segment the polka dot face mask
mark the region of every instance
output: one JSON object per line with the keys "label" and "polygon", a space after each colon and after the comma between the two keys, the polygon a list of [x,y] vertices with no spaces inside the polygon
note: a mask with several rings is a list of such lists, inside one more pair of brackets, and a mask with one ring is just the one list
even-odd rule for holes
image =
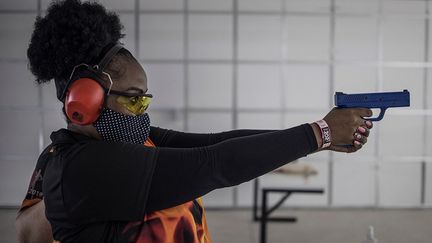
{"label": "polka dot face mask", "polygon": [[149,136],[150,130],[150,120],[148,114],[146,113],[136,116],[128,116],[105,107],[97,121],[93,124],[98,132],[104,140],[109,141],[113,141],[129,143],[142,144],[146,141]]}

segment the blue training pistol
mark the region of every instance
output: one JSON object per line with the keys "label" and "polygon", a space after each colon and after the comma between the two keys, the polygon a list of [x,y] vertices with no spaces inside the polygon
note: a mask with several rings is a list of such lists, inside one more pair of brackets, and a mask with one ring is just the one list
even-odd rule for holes
{"label": "blue training pistol", "polygon": [[380,121],[384,116],[386,109],[390,107],[410,107],[410,94],[408,90],[404,90],[401,92],[389,92],[367,93],[351,94],[347,94],[340,92],[336,92],[334,96],[335,102],[335,106],[342,108],[379,108],[381,111],[378,117],[374,118],[368,118],[368,120],[373,121]]}

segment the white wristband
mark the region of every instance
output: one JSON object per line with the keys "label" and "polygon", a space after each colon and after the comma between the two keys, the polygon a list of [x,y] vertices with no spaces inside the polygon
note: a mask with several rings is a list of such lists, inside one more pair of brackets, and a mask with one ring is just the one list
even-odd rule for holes
{"label": "white wristband", "polygon": [[321,148],[326,148],[330,146],[331,144],[331,132],[329,127],[327,123],[323,120],[319,120],[319,121],[314,122],[319,126],[323,143]]}

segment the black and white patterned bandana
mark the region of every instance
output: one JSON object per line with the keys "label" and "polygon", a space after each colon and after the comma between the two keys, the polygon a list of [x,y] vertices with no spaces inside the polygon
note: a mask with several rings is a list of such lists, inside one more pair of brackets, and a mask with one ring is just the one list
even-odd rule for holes
{"label": "black and white patterned bandana", "polygon": [[115,141],[129,143],[142,144],[146,141],[149,136],[150,130],[150,119],[147,113],[137,116],[129,116],[112,110],[105,107],[97,121],[93,124],[98,132],[104,140],[109,141]]}

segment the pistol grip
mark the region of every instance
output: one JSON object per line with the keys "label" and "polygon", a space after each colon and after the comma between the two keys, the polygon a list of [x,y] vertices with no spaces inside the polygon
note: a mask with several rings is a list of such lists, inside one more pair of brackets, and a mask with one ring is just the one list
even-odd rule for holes
{"label": "pistol grip", "polygon": [[382,119],[384,116],[385,112],[388,107],[384,107],[386,108],[380,108],[381,111],[379,115],[377,116],[379,117],[371,118],[366,118],[366,120],[373,121],[378,121],[382,120]]}

